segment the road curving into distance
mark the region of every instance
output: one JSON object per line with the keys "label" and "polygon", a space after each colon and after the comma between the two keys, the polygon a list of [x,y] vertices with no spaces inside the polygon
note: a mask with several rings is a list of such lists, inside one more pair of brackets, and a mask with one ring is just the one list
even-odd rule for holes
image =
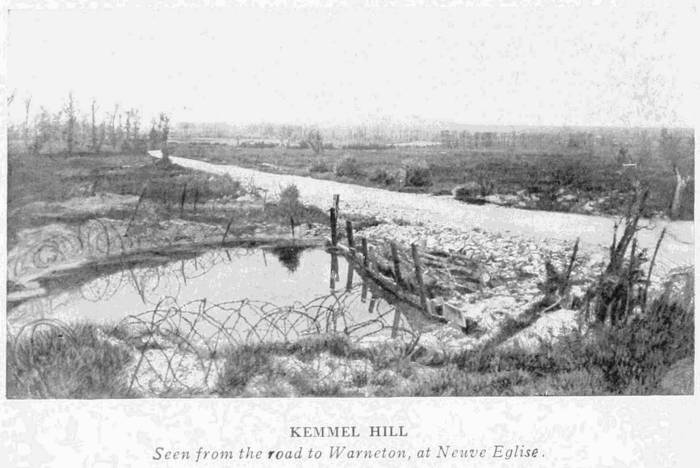
{"label": "road curving into distance", "polygon": [[[171,161],[180,166],[214,174],[228,174],[246,184],[251,183],[273,195],[289,184],[295,184],[299,189],[302,201],[326,209],[331,206],[333,194],[340,194],[340,211],[356,213],[388,220],[400,219],[413,223],[420,223],[468,231],[474,228],[479,228],[489,232],[533,238],[546,242],[547,238],[573,242],[579,236],[583,248],[594,250],[608,247],[611,242],[616,218],[610,216],[590,215],[518,209],[489,204],[481,205],[472,205],[460,202],[448,196],[395,192],[382,189],[293,175],[269,173],[231,165],[214,164],[199,160],[170,156]],[[667,227],[667,234],[661,246],[657,260],[656,273],[662,276],[675,267],[694,265],[694,222],[690,221],[645,220],[638,234],[639,246],[652,252],[663,228]],[[152,157],[161,158],[160,151],[149,151]]]}

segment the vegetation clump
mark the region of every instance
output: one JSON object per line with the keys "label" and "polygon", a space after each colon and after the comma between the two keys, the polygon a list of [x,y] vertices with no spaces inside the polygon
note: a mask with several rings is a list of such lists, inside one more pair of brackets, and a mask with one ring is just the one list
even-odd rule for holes
{"label": "vegetation clump", "polygon": [[7,397],[20,399],[35,398],[77,398],[82,399],[124,397],[129,396],[127,384],[122,372],[132,359],[129,349],[114,343],[108,338],[123,332],[105,329],[92,324],[78,324],[70,327],[36,327],[30,335],[23,334],[17,339],[8,338],[7,381]]}
{"label": "vegetation clump", "polygon": [[336,166],[335,171],[336,176],[341,177],[345,177],[353,179],[359,178],[363,176],[364,172],[360,164],[356,158],[352,157],[345,157],[338,162]]}
{"label": "vegetation clump", "polygon": [[425,160],[412,160],[404,163],[405,176],[404,185],[411,187],[424,187],[432,184],[432,173],[430,167]]}

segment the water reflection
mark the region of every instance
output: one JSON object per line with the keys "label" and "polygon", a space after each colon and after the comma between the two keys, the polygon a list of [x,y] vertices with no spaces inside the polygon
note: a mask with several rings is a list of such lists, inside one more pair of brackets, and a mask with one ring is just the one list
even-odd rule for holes
{"label": "water reflection", "polygon": [[291,272],[295,272],[300,264],[300,257],[304,249],[299,247],[289,246],[282,247],[276,247],[271,249],[271,252],[276,255],[280,263],[284,266]]}

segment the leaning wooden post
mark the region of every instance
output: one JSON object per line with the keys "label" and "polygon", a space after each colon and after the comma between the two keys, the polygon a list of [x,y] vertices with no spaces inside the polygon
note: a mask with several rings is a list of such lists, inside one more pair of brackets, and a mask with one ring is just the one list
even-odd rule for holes
{"label": "leaning wooden post", "polygon": [[394,275],[397,287],[400,289],[403,282],[400,270],[400,262],[398,254],[398,250],[395,242],[391,241],[390,244],[391,251],[393,262]]}
{"label": "leaning wooden post", "polygon": [[[397,286],[397,290],[400,290],[403,282],[400,270],[400,263],[398,254],[398,250],[395,242],[391,241],[390,245],[393,262],[394,273],[395,281]],[[400,313],[398,305],[395,310],[394,319],[392,327],[391,336],[392,338],[396,338],[400,321]]]}
{"label": "leaning wooden post", "polygon": [[350,250],[351,253],[355,253],[353,251],[355,247],[352,222],[348,219],[346,222],[346,234],[348,246]]}
{"label": "leaning wooden post", "polygon": [[331,208],[330,211],[330,216],[331,238],[331,242],[333,247],[337,247],[337,214],[335,208]]}
{"label": "leaning wooden post", "polygon": [[364,236],[361,240],[361,246],[363,258],[363,265],[365,269],[367,269],[369,264],[368,251],[368,244],[367,240]]}
{"label": "leaning wooden post", "polygon": [[422,268],[418,253],[418,249],[416,244],[411,244],[411,248],[415,271],[416,278],[418,285],[419,293],[421,302],[421,306],[426,313],[430,313],[429,309],[424,285]]}
{"label": "leaning wooden post", "polygon": [[368,253],[368,247],[367,240],[364,236],[361,239],[361,247],[363,258],[363,267],[365,271],[365,275],[363,275],[363,280],[361,296],[361,301],[364,303],[366,299],[368,287],[367,275],[369,262]]}

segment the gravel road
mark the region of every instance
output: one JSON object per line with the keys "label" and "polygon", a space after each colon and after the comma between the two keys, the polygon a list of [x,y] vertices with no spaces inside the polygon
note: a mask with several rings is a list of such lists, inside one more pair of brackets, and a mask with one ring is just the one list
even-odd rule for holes
{"label": "gravel road", "polygon": [[[325,209],[330,207],[333,194],[340,194],[340,213],[356,213],[388,220],[400,220],[416,224],[421,223],[432,228],[444,227],[468,232],[475,228],[508,236],[517,236],[544,242],[551,240],[572,242],[579,236],[584,248],[592,252],[608,246],[611,242],[615,219],[611,217],[528,210],[486,204],[481,206],[465,204],[447,196],[435,196],[424,194],[402,193],[367,187],[299,176],[268,173],[236,166],[213,164],[203,161],[171,156],[172,162],[181,166],[216,174],[228,174],[246,183],[251,182],[257,187],[268,190],[273,195],[288,184],[296,184],[300,191],[302,200]],[[694,264],[694,226],[692,221],[676,221],[654,220],[644,222],[644,228],[638,234],[639,245],[652,251],[662,229],[667,227],[667,235],[661,247],[657,261],[657,274],[662,275],[675,267]],[[151,151],[151,157],[160,157],[160,151]]]}

